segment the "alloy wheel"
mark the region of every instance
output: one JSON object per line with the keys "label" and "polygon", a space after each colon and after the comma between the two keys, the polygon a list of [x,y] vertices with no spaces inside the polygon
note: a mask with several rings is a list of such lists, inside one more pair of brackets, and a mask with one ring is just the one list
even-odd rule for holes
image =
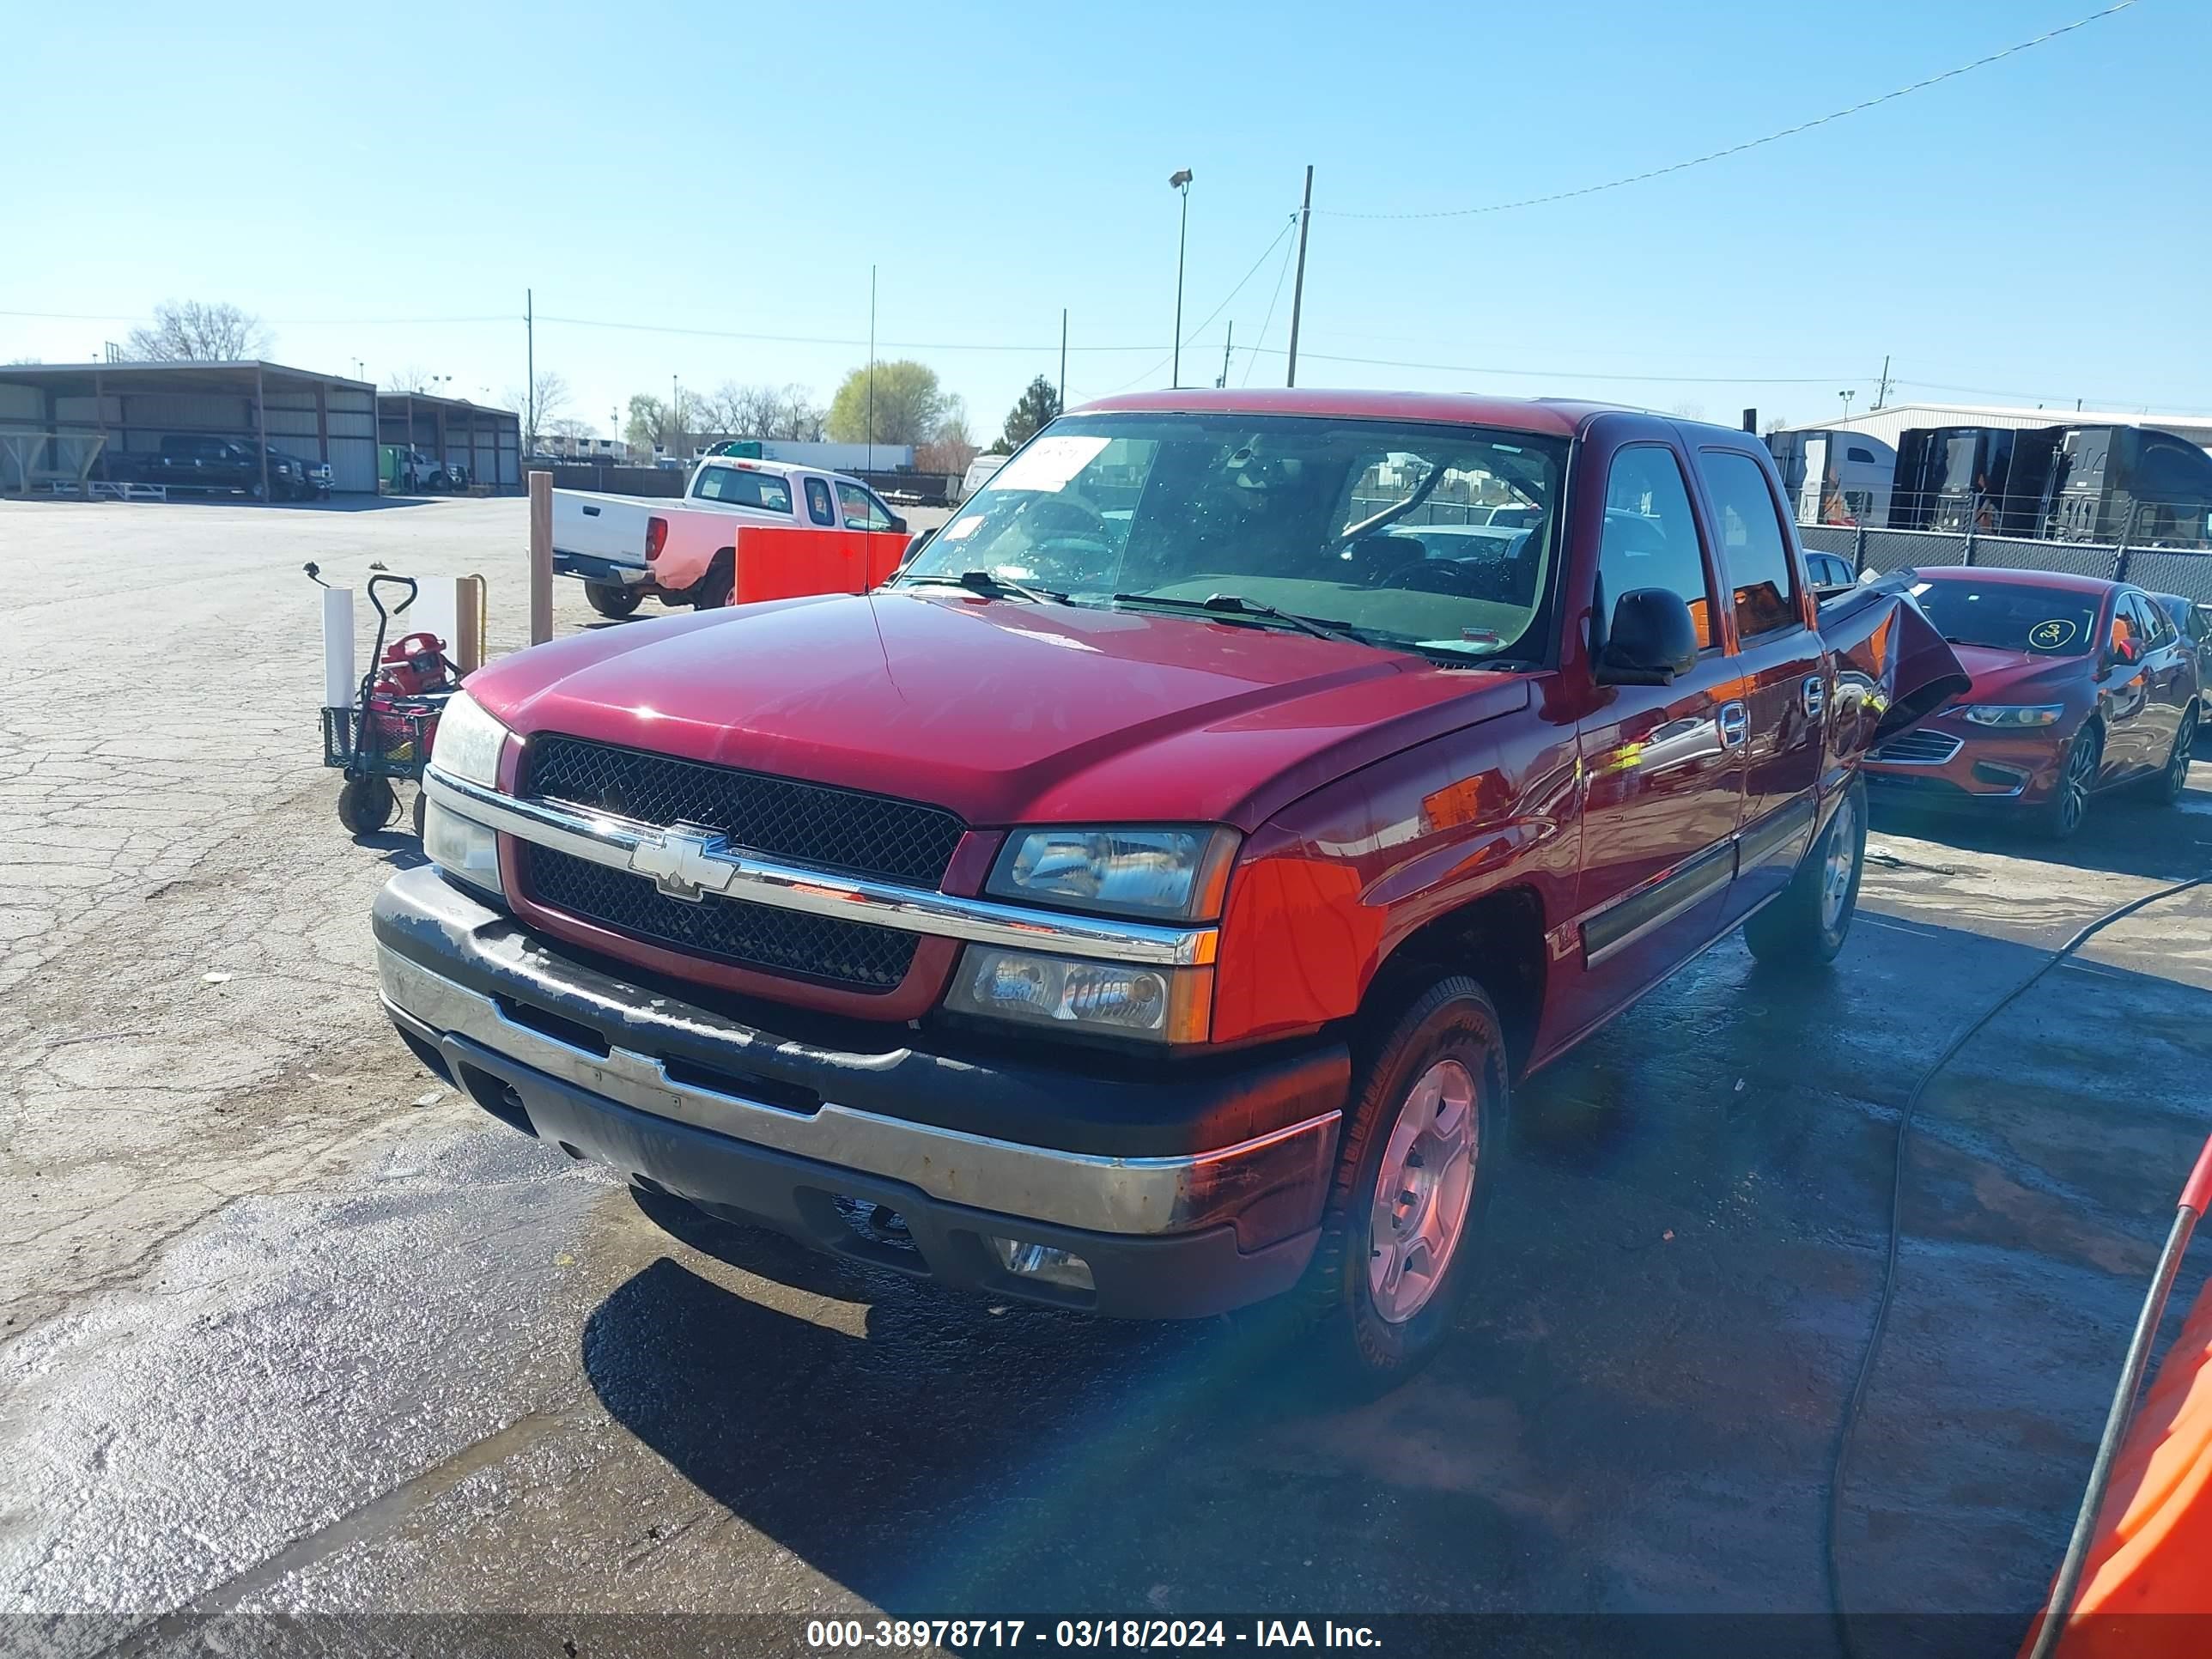
{"label": "alloy wheel", "polygon": [[2096,770],[2099,746],[2094,738],[2086,732],[2077,738],[2069,750],[2064,774],[2061,782],[2060,816],[2063,827],[2069,832],[2078,827],[2086,815],[2090,789]]}

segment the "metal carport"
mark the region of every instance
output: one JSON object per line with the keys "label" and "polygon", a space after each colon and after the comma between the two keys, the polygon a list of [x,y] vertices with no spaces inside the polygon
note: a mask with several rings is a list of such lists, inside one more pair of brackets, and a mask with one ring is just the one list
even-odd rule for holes
{"label": "metal carport", "polygon": [[103,454],[157,451],[164,436],[198,433],[253,442],[331,465],[335,491],[373,494],[376,488],[375,390],[371,383],[260,361],[219,362],[115,362],[0,367],[0,436],[19,441],[0,447],[0,491],[25,492],[53,478],[67,483],[83,474],[88,455],[91,477],[103,477]]}
{"label": "metal carport", "polygon": [[377,399],[379,440],[383,445],[416,448],[447,466],[462,466],[472,483],[489,485],[500,491],[519,490],[522,486],[520,419],[515,412],[421,392],[380,392]]}

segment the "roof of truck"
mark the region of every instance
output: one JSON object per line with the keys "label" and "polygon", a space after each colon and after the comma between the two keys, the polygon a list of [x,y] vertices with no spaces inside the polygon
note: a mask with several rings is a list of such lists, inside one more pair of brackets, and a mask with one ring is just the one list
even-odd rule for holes
{"label": "roof of truck", "polygon": [[1182,412],[1293,416],[1419,422],[1499,428],[1565,438],[1572,438],[1591,416],[1617,410],[1619,405],[1560,399],[1523,399],[1468,394],[1316,389],[1187,389],[1121,394],[1086,404],[1071,413]]}

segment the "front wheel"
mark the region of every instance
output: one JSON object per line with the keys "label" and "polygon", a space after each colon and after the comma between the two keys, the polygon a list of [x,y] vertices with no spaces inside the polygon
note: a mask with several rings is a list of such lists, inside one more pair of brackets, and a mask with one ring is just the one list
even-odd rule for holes
{"label": "front wheel", "polygon": [[615,583],[586,582],[586,597],[592,609],[604,617],[618,620],[629,617],[639,608],[643,595],[637,589]]}
{"label": "front wheel", "polygon": [[380,832],[392,821],[397,805],[395,792],[387,780],[374,776],[349,779],[342,787],[337,802],[337,815],[343,828],[358,838]]}
{"label": "front wheel", "polygon": [[1449,1335],[1457,1310],[1480,1273],[1479,1235],[1496,1167],[1502,1159],[1510,1103],[1510,1062],[1502,1022],[1487,993],[1473,979],[1455,975],[1433,983],[1393,1021],[1358,1074],[1315,1255],[1295,1297],[1299,1321],[1334,1374],[1364,1393],[1395,1385],[1431,1358]]}
{"label": "front wheel", "polygon": [[2045,838],[2054,841],[2068,841],[2079,832],[2086,818],[2100,767],[2101,757],[2101,732],[2094,725],[2085,725],[2071,740],[2061,761],[2059,779],[2051,799],[2040,809],[2036,828]]}
{"label": "front wheel", "polygon": [[1803,971],[1825,968],[1835,959],[1847,938],[1854,915],[1863,869],[1867,818],[1864,780],[1854,777],[1831,815],[1828,823],[1783,892],[1750,918],[1743,928],[1747,946],[1761,963],[1783,969]]}

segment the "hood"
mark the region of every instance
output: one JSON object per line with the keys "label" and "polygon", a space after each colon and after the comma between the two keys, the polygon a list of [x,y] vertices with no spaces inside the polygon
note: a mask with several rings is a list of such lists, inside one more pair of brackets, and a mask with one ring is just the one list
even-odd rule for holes
{"label": "hood", "polygon": [[1953,649],[1972,684],[1961,702],[2050,702],[2058,700],[2069,687],[2083,678],[2090,664],[2087,657],[2061,657],[1960,643]]}
{"label": "hood", "polygon": [[1028,822],[1227,822],[1251,829],[1291,798],[1405,745],[1528,704],[1526,677],[1437,667],[1416,656],[1243,624],[940,592],[811,598],[595,630],[512,656],[470,677],[471,693],[518,732],[550,731],[943,805],[977,826]]}

